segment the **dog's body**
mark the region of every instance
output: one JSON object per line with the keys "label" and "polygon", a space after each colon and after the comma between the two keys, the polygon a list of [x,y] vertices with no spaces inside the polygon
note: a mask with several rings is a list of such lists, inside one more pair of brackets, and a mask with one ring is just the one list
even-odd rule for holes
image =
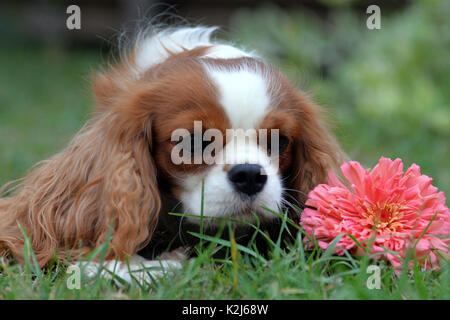
{"label": "dog's body", "polygon": [[[74,260],[103,244],[112,225],[112,240],[106,258],[110,260],[134,257],[133,263],[154,265],[154,262],[135,257],[138,252],[150,259],[166,249],[162,238],[165,233],[176,236],[180,220],[166,219],[168,211],[182,212],[200,217],[204,198],[204,215],[217,218],[229,217],[252,221],[255,213],[263,223],[271,224],[275,216],[266,209],[277,211],[293,200],[296,205],[304,203],[307,193],[316,185],[326,181],[328,171],[338,168],[344,156],[336,141],[319,118],[319,109],[294,88],[285,77],[254,54],[209,39],[215,28],[197,28],[170,29],[140,36],[125,59],[116,67],[105,73],[98,74],[94,81],[94,90],[97,100],[97,113],[62,152],[43,162],[29,173],[8,198],[0,198],[0,241],[3,255],[23,261],[24,238],[20,228],[29,235],[39,266],[45,266],[53,256],[63,259]],[[224,156],[228,162],[177,163],[174,159],[174,132],[181,132],[177,138],[189,136],[192,141],[192,157],[199,149],[194,137],[198,132],[204,140],[209,128],[224,134],[209,140],[222,143],[212,154]],[[245,138],[240,130],[263,129],[271,136],[279,133],[279,147],[263,147],[259,138]],[[190,216],[185,222],[195,225],[200,220]],[[212,228],[217,224],[207,219],[205,228]],[[200,143],[202,157],[209,147]],[[174,255],[166,255],[168,260],[180,255],[180,249]],[[201,121],[202,128],[198,128],[196,121]],[[227,135],[229,129],[233,129],[232,136]]]}

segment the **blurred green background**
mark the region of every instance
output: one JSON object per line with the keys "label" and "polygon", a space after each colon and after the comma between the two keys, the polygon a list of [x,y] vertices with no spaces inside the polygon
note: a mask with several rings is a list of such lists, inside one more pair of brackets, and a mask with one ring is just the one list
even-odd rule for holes
{"label": "blurred green background", "polygon": [[[406,166],[415,163],[421,166],[422,172],[434,178],[434,185],[449,195],[450,187],[450,1],[427,0],[410,2],[399,2],[393,7],[381,1],[381,30],[367,30],[365,9],[370,2],[338,0],[298,1],[255,3],[250,6],[246,1],[236,1],[219,22],[226,31],[220,35],[244,47],[253,49],[280,68],[304,91],[327,110],[339,141],[352,159],[362,162],[365,167],[373,167],[381,156],[403,159]],[[11,6],[2,11],[0,26],[3,42],[0,46],[0,184],[23,176],[33,164],[61,150],[89,117],[93,107],[89,81],[90,73],[108,61],[108,42],[86,26],[83,30],[93,41],[83,41],[81,36],[70,42],[61,41],[57,36],[43,39],[19,32],[20,8]],[[219,11],[211,9],[211,16],[206,10],[188,14],[195,22],[213,23]],[[82,18],[90,12],[81,5]],[[178,14],[183,15],[186,6],[182,4]],[[66,14],[62,10],[61,17],[65,20]]]}

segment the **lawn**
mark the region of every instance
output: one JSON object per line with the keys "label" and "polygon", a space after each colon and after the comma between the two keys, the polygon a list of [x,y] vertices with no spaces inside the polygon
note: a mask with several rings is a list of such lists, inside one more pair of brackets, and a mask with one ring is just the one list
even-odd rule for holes
{"label": "lawn", "polygon": [[[375,32],[353,26],[365,23],[349,12],[338,11],[329,25],[319,23],[319,18],[300,12],[285,13],[271,7],[250,12],[242,10],[234,17],[229,37],[234,41],[256,49],[281,69],[317,102],[325,107],[334,123],[334,130],[348,155],[371,168],[381,156],[402,158],[407,165],[414,162],[420,165],[423,173],[435,178],[433,184],[448,195],[450,190],[450,68],[449,4],[432,5],[421,2],[383,20],[383,29]],[[367,256],[357,257],[349,255],[338,257],[318,249],[305,251],[301,242],[301,232],[284,248],[278,238],[268,239],[269,255],[262,255],[253,245],[246,248],[235,247],[233,241],[203,238],[204,246],[196,248],[197,257],[189,260],[182,269],[153,283],[120,287],[102,278],[82,279],[81,290],[67,289],[65,268],[57,264],[45,274],[29,265],[2,266],[0,277],[0,299],[289,299],[450,299],[450,264],[445,260],[439,272],[423,271],[417,267],[398,276],[386,262],[380,260],[381,289],[369,289],[367,267],[372,263]],[[68,51],[52,47],[0,47],[0,184],[22,177],[33,164],[61,150],[89,117],[93,103],[89,81],[90,72],[104,62],[99,51]],[[211,260],[212,253],[220,247],[227,248],[228,260]]]}

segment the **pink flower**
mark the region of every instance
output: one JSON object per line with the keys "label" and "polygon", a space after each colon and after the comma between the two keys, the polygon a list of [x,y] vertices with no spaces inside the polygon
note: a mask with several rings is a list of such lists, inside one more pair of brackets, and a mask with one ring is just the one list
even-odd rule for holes
{"label": "pink flower", "polygon": [[[351,186],[351,190],[339,181],[333,173],[329,173],[328,184],[320,184],[310,192],[306,205],[315,209],[307,208],[303,211],[300,222],[306,233],[316,238],[320,247],[325,250],[339,234],[346,233],[353,235],[364,247],[373,241],[370,253],[373,254],[388,249],[397,253],[399,257],[404,258],[417,241],[415,249],[417,258],[422,262],[422,267],[438,269],[436,251],[448,252],[450,240],[450,211],[445,204],[444,192],[437,192],[437,188],[431,185],[432,179],[420,173],[420,167],[414,164],[404,173],[401,159],[392,160],[382,157],[374,168],[365,170],[357,161],[351,161],[342,165],[341,170]],[[360,253],[364,251],[346,234],[340,239],[335,248],[335,252],[341,256],[345,249],[352,253]],[[374,257],[385,256],[398,271],[403,261],[391,253],[383,253]],[[306,247],[310,247],[314,244],[305,236]],[[425,230],[424,236],[420,237]]]}

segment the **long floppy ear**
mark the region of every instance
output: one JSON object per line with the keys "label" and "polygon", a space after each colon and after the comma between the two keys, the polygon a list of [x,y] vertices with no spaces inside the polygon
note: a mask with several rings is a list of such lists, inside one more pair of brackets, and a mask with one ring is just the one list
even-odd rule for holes
{"label": "long floppy ear", "polygon": [[65,150],[40,164],[29,173],[15,189],[10,197],[0,198],[0,251],[3,255],[10,254],[19,261],[23,261],[24,238],[19,226],[32,238],[32,246],[40,266],[45,266],[53,256],[63,259],[73,259],[99,246],[105,241],[109,228],[113,228],[111,247],[106,257],[123,259],[144,247],[149,240],[156,225],[161,203],[157,184],[155,165],[150,154],[151,136],[150,119],[144,120],[145,113],[136,112],[139,98],[126,97],[121,100],[123,105],[112,108],[101,107],[97,114],[74,138]]}
{"label": "long floppy ear", "polygon": [[345,161],[347,157],[340,147],[334,135],[331,133],[322,117],[322,112],[319,106],[315,105],[299,95],[299,99],[296,101],[297,107],[298,121],[301,123],[298,135],[295,139],[293,148],[294,156],[294,163],[289,181],[289,188],[300,191],[301,192],[294,195],[302,204],[306,201],[308,193],[317,185],[323,183],[327,183],[327,179],[329,171],[333,171],[339,179],[341,176],[339,166]]}

